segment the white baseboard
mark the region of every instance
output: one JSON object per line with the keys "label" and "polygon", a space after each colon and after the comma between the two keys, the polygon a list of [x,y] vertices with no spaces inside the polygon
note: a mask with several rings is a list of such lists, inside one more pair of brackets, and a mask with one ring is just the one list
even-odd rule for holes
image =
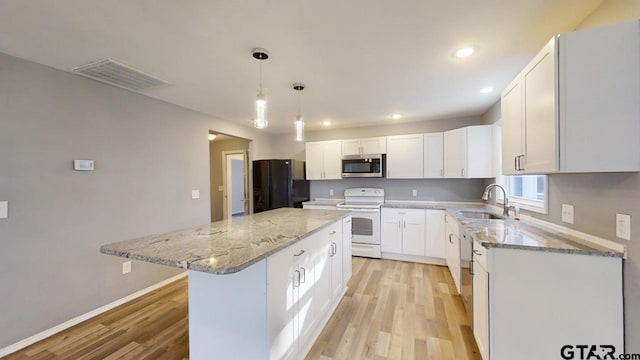
{"label": "white baseboard", "polygon": [[8,355],[69,328],[80,323],[121,305],[162,287],[170,283],[174,282],[187,276],[187,271],[138,291],[134,293],[110,303],[74,318],[22,340],[6,347],[0,349],[0,357]]}

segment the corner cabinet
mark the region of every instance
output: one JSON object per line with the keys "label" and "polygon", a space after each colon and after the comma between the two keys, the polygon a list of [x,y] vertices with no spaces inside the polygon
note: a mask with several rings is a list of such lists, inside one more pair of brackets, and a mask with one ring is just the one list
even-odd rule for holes
{"label": "corner cabinet", "polygon": [[374,138],[355,139],[347,140],[342,140],[342,155],[353,155],[376,154],[385,154],[387,151],[386,147],[387,147],[386,137],[378,137]]}
{"label": "corner cabinet", "polygon": [[306,180],[318,180],[341,179],[342,175],[341,169],[342,149],[341,141],[337,140],[333,141],[311,142],[305,143],[306,171]]}
{"label": "corner cabinet", "polygon": [[445,132],[443,137],[444,143],[444,178],[488,178],[493,176],[492,171],[493,163],[491,151],[492,147],[492,134],[491,125],[480,125],[466,127]]}
{"label": "corner cabinet", "polygon": [[508,175],[565,172],[613,172],[640,171],[640,20],[572,32],[553,37],[501,94],[503,137],[502,151],[503,163],[503,174]]}
{"label": "corner cabinet", "polygon": [[415,134],[413,135],[407,135],[391,136],[387,137],[386,178],[393,179],[423,178],[423,134]]}

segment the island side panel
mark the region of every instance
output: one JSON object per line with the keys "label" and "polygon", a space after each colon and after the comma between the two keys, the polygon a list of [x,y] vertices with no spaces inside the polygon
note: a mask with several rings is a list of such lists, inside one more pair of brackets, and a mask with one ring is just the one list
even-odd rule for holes
{"label": "island side panel", "polygon": [[239,272],[227,275],[217,275],[190,270],[188,274],[189,310],[189,351],[191,360],[229,359],[269,359],[269,346],[267,306],[267,261],[264,259]]}

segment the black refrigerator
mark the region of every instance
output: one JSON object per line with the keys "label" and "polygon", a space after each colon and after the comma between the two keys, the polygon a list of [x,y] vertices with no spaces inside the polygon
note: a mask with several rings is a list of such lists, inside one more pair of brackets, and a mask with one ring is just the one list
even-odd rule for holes
{"label": "black refrigerator", "polygon": [[285,207],[291,207],[302,208],[302,202],[309,200],[309,182],[305,178],[305,165],[304,161],[296,160],[275,160],[257,160],[253,161],[253,184],[254,206],[254,213]]}

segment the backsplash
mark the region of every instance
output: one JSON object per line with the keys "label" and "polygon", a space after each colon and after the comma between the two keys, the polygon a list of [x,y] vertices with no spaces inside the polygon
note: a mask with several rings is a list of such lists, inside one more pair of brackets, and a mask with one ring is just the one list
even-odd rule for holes
{"label": "backsplash", "polygon": [[[476,202],[481,201],[481,196],[484,189],[484,179],[404,179],[368,178],[360,178],[356,179],[328,180],[311,181],[310,188],[310,199],[323,198],[343,198],[344,190],[348,188],[366,187],[381,188],[385,189],[385,199],[390,200],[440,201]],[[413,189],[417,190],[417,196],[412,196]],[[334,192],[334,196],[329,195],[331,188]]]}

